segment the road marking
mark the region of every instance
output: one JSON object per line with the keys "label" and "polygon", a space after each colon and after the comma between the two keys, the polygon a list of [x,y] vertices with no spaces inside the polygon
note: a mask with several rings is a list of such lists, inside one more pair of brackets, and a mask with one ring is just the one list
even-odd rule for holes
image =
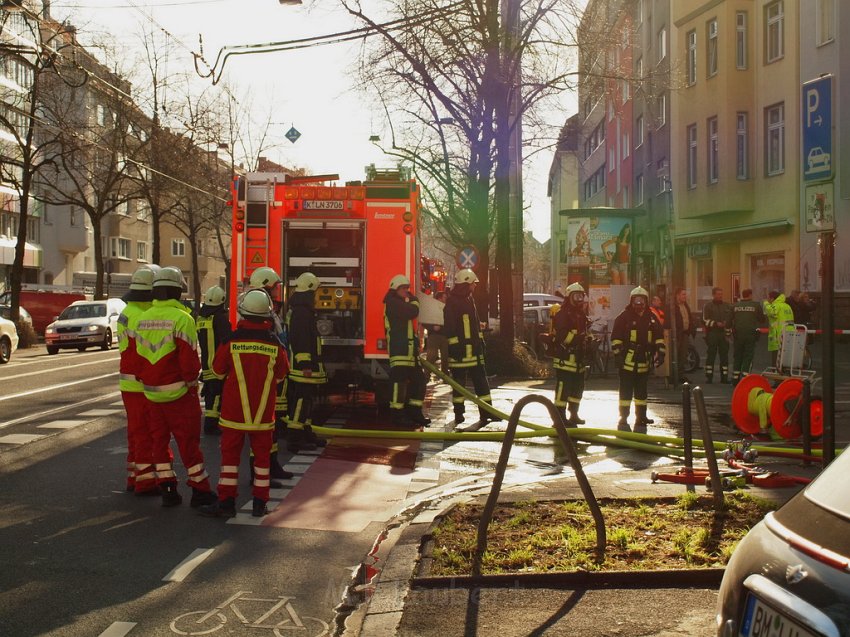
{"label": "road marking", "polygon": [[214,549],[197,549],[188,557],[164,577],[162,581],[171,582],[181,582],[198,566],[213,553]]}
{"label": "road marking", "polygon": [[0,402],[10,400],[35,394],[52,391],[64,388],[107,378],[118,376],[118,371],[112,373],[94,377],[87,378],[76,381],[54,385],[44,387],[16,394],[8,395],[0,397]]}
{"label": "road marking", "polygon": [[63,411],[67,411],[80,406],[104,400],[120,394],[120,390],[108,394],[97,396],[74,403],[68,405],[64,405],[41,412],[30,414],[4,423],[0,423],[0,429],[22,422],[28,422],[36,420],[41,417]]}
{"label": "road marking", "polygon": [[89,421],[83,420],[56,420],[40,425],[36,428],[57,429],[69,429],[83,424]]}
{"label": "road marking", "polygon": [[101,417],[119,413],[123,410],[113,409],[93,409],[85,412],[81,412],[77,415],[83,416],[90,417]]}
{"label": "road marking", "polygon": [[[17,381],[19,379],[30,376],[43,375],[52,371],[64,371],[81,367],[96,365],[103,365],[105,361],[101,360],[93,361],[67,366],[56,366],[51,370],[32,372],[24,373],[4,378],[0,378],[0,381],[7,380],[13,380]],[[115,358],[116,362],[119,359]]]}
{"label": "road marking", "polygon": [[25,444],[45,437],[44,435],[28,434],[10,434],[0,438],[0,443],[5,444]]}
{"label": "road marking", "polygon": [[123,637],[130,633],[137,624],[133,622],[115,622],[99,635],[98,637]]}

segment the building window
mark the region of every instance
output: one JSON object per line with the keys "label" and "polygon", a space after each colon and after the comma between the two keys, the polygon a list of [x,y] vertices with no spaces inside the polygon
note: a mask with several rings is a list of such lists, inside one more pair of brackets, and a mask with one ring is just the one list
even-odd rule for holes
{"label": "building window", "polygon": [[736,12],[736,68],[744,71],[747,67],[747,12]]}
{"label": "building window", "polygon": [[666,94],[662,94],[656,99],[657,108],[658,128],[663,127],[666,123]]}
{"label": "building window", "polygon": [[96,105],[96,118],[97,124],[101,126],[105,126],[106,122],[106,110],[104,106],[100,104]]}
{"label": "building window", "polygon": [[110,258],[130,259],[131,240],[119,237],[110,237]]}
{"label": "building window", "polygon": [[606,180],[606,166],[603,164],[599,169],[584,182],[584,189],[585,199],[590,199],[600,191],[605,188]]}
{"label": "building window", "polygon": [[661,194],[667,192],[669,176],[669,165],[666,158],[662,158],[656,162],[656,174],[658,181],[658,193]]}
{"label": "building window", "polygon": [[642,57],[638,57],[635,63],[635,76],[638,81],[642,80],[644,74],[643,61]]}
{"label": "building window", "polygon": [[765,32],[766,60],[767,63],[772,63],[784,57],[784,4],[783,0],[778,0],[766,6],[765,10],[766,14]]}
{"label": "building window", "polygon": [[629,157],[630,153],[630,137],[628,132],[624,132],[622,135],[621,150],[622,161]]}
{"label": "building window", "polygon": [[718,71],[718,23],[716,18],[711,20],[707,24],[707,77],[713,77]]}
{"label": "building window", "polygon": [[79,215],[76,210],[74,206],[69,206],[69,218],[70,226],[74,227],[78,225],[79,221]]}
{"label": "building window", "polygon": [[643,115],[639,115],[636,119],[635,124],[635,148],[639,147],[643,144],[644,140],[644,120]]}
{"label": "building window", "polygon": [[642,173],[636,176],[635,181],[634,193],[635,205],[641,205],[644,200],[644,177]]}
{"label": "building window", "polygon": [[635,15],[637,24],[641,24],[643,20],[643,0],[637,0],[635,4]]}
{"label": "building window", "polygon": [[666,58],[667,54],[667,37],[666,28],[662,28],[658,33],[658,60],[659,62]]}
{"label": "building window", "polygon": [[695,188],[697,184],[697,126],[694,124],[687,127],[687,170],[688,188],[691,189]]}
{"label": "building window", "polygon": [[186,255],[185,247],[185,243],[184,239],[172,239],[171,246],[171,255],[175,257],[182,257]]}
{"label": "building window", "polygon": [[817,21],[816,26],[817,28],[816,39],[818,46],[832,42],[835,37],[835,0],[817,0]]}
{"label": "building window", "polygon": [[686,39],[687,45],[686,57],[687,55],[687,83],[689,86],[696,84],[696,56],[697,38],[695,30],[692,30],[687,33]]}
{"label": "building window", "polygon": [[717,117],[708,118],[708,177],[709,183],[717,183],[719,176],[718,129],[718,121]]}
{"label": "building window", "polygon": [[38,217],[29,217],[27,220],[27,240],[29,243],[40,244],[40,226]]}
{"label": "building window", "polygon": [[630,89],[629,80],[623,79],[621,81],[621,85],[622,103],[625,104],[629,100],[630,94]]}
{"label": "building window", "polygon": [[784,173],[784,104],[779,104],[765,108],[766,136],[766,156],[767,172],[768,176]]}
{"label": "building window", "polygon": [[141,241],[137,241],[137,261],[147,262],[148,258],[148,246],[146,242]]}
{"label": "building window", "polygon": [[748,128],[747,113],[737,113],[736,118],[736,177],[740,180],[744,180],[748,179]]}

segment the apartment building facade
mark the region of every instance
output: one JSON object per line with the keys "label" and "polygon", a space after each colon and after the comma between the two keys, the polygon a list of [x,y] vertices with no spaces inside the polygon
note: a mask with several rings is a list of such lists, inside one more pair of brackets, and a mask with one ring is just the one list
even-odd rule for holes
{"label": "apartment building facade", "polygon": [[568,212],[579,208],[580,161],[579,156],[579,114],[570,117],[561,129],[553,159],[549,169],[547,195],[550,199],[550,226],[551,230],[550,271],[551,280],[557,284],[568,280]]}

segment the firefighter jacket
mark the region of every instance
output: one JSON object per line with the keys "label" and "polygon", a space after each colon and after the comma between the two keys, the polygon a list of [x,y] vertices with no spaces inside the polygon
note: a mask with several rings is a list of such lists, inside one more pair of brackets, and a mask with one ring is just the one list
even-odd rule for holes
{"label": "firefighter jacket", "polygon": [[196,320],[196,328],[201,355],[202,375],[202,380],[207,381],[216,377],[211,371],[212,363],[218,346],[228,338],[231,332],[231,328],[224,304],[216,306],[203,305]]}
{"label": "firefighter jacket", "polygon": [[243,320],[237,324],[237,329],[218,347],[210,370],[215,378],[223,379],[220,425],[234,429],[249,431],[273,430],[275,421],[275,400],[277,383],[284,378],[289,370],[288,358],[273,329],[273,323],[269,320],[260,322]]}
{"label": "firefighter jacket", "polygon": [[154,300],[151,307],[129,323],[130,339],[127,349],[133,348],[128,371],[136,376],[143,384],[146,398],[152,402],[161,403],[173,402],[186,394],[190,388],[195,388],[200,370],[200,362],[197,352],[197,339],[195,323],[183,304],[178,300]]}
{"label": "firefighter jacket", "polygon": [[736,339],[755,339],[758,335],[757,328],[765,322],[765,318],[761,303],[751,300],[742,300],[735,303],[732,308],[732,328]]}
{"label": "firefighter jacket", "polygon": [[793,331],[794,318],[792,309],[785,300],[784,294],[779,294],[772,302],[768,301],[764,301],[764,312],[767,318],[769,324],[768,337],[768,351],[777,351],[781,343],[783,331]]}
{"label": "firefighter jacket", "polygon": [[471,286],[467,283],[462,283],[454,286],[448,296],[444,311],[444,328],[448,343],[449,359],[449,365],[453,368],[473,367],[484,364],[484,343],[476,308],[471,295]]}
{"label": "firefighter jacket", "polygon": [[419,302],[414,295],[408,293],[405,298],[400,297],[396,290],[390,289],[383,299],[384,307],[384,320],[391,366],[415,366],[419,351],[419,342],[414,325],[414,321],[419,313]]}
{"label": "firefighter jacket", "polygon": [[554,331],[553,344],[553,368],[571,372],[583,372],[590,321],[581,307],[576,307],[565,301],[562,307],[554,316],[552,322]]}
{"label": "firefighter jacket", "polygon": [[656,316],[648,309],[640,316],[630,305],[615,318],[611,336],[611,348],[616,358],[619,367],[625,371],[633,371],[639,373],[648,373],[653,367],[653,361],[657,353],[662,356],[666,353],[662,328]]}
{"label": "firefighter jacket", "polygon": [[[326,382],[327,378],[322,359],[322,346],[316,323],[314,307],[315,291],[294,292],[290,298],[286,319],[286,325],[290,371],[288,377],[290,381],[303,383],[320,384]],[[310,374],[304,375],[308,369]]]}
{"label": "firefighter jacket", "polygon": [[119,390],[126,392],[142,393],[144,389],[143,385],[129,370],[130,362],[133,352],[128,350],[131,334],[128,330],[129,323],[151,307],[151,300],[139,301],[128,299],[125,307],[117,319],[117,336],[120,355],[119,372]]}
{"label": "firefighter jacket", "polygon": [[730,330],[732,319],[732,308],[728,303],[713,300],[706,304],[703,310],[703,322],[707,333],[714,330]]}

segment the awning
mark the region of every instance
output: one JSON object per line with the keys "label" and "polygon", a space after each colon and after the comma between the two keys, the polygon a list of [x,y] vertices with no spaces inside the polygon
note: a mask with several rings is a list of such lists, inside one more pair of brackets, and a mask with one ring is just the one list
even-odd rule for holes
{"label": "awning", "polygon": [[755,223],[689,232],[675,232],[675,240],[676,244],[686,244],[695,240],[745,238],[757,234],[774,234],[784,232],[795,225],[787,219],[780,219]]}

